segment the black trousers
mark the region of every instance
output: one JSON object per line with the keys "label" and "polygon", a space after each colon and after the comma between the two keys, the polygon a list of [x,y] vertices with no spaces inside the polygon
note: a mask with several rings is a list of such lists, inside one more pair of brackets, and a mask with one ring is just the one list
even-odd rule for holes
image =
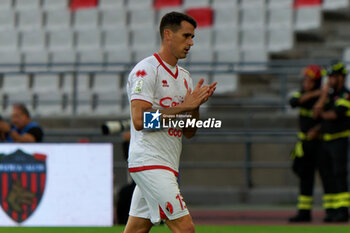
{"label": "black trousers", "polygon": [[321,141],[317,140],[312,140],[310,141],[303,141],[302,145],[304,153],[303,157],[295,157],[293,164],[293,169],[294,173],[298,176],[299,180],[299,187],[300,195],[308,196],[312,196],[314,187],[315,173],[318,168],[318,161],[320,150],[321,145]]}
{"label": "black trousers", "polygon": [[322,144],[322,149],[320,155],[320,159],[319,163],[320,173],[321,176],[324,181],[324,189],[325,193],[339,193],[348,192],[347,174],[348,172],[347,166],[348,158],[348,138],[341,138],[336,140],[328,141],[324,141]]}
{"label": "black trousers", "polygon": [[348,193],[348,184],[347,180],[348,170],[348,138],[342,138],[329,141],[324,141],[322,144],[322,149],[320,154],[319,169],[321,177],[323,180],[324,194],[325,192],[324,201],[324,209],[331,209],[348,208],[349,204],[348,201],[348,197],[346,193]]}
{"label": "black trousers", "polygon": [[135,182],[130,183],[122,187],[118,194],[117,205],[117,223],[120,224],[126,224],[129,216],[130,205],[131,203],[133,193],[136,185]]}

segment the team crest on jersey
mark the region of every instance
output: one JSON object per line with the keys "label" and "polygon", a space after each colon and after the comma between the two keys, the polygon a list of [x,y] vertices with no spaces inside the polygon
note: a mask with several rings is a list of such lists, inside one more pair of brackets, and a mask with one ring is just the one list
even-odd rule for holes
{"label": "team crest on jersey", "polygon": [[162,87],[169,87],[169,85],[167,81],[168,80],[162,80]]}
{"label": "team crest on jersey", "polygon": [[33,155],[26,153],[19,149],[10,154],[0,154],[0,196],[1,206],[5,213],[12,219],[18,223],[21,223],[30,217],[38,207],[44,192],[46,180],[46,155],[38,154],[33,154]]}
{"label": "team crest on jersey", "polygon": [[173,207],[170,202],[167,202],[166,205],[166,210],[171,214],[173,214]]}

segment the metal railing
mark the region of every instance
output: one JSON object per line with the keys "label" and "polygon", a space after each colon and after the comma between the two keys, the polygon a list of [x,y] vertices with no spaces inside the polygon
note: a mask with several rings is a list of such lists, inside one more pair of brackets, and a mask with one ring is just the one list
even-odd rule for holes
{"label": "metal railing", "polygon": [[[181,162],[180,168],[192,168],[215,169],[219,168],[226,169],[244,169],[245,178],[244,179],[246,188],[251,188],[253,183],[252,178],[252,169],[259,168],[269,168],[273,169],[278,168],[290,169],[291,162],[265,162],[252,161],[252,146],[256,143],[262,144],[266,143],[281,144],[290,144],[296,142],[296,137],[297,131],[295,130],[275,129],[277,130],[199,130],[197,134],[193,139],[187,140],[183,140],[183,144],[217,143],[244,144],[244,160],[232,162],[233,161],[216,161],[214,160],[209,162],[197,161],[189,161]],[[45,133],[46,138],[45,142],[57,142],[57,140],[61,142],[76,142],[78,138],[89,139],[90,142],[102,142],[121,143],[123,139],[118,135],[103,136],[99,130],[89,129],[87,130],[50,130]],[[115,169],[126,169],[128,164],[124,161],[117,161],[113,164]]]}

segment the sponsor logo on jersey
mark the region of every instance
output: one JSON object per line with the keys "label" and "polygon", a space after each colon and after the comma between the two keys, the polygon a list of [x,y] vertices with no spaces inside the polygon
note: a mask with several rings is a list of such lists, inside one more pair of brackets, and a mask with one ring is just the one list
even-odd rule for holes
{"label": "sponsor logo on jersey", "polygon": [[162,87],[169,87],[167,80],[162,80]]}
{"label": "sponsor logo on jersey", "polygon": [[19,149],[10,154],[0,154],[0,196],[1,206],[5,213],[13,220],[18,223],[21,223],[30,217],[36,210],[42,198],[44,192],[46,180],[46,155],[40,154],[32,154],[26,153]]}
{"label": "sponsor logo on jersey", "polygon": [[138,70],[136,73],[136,77],[141,77],[142,78],[147,75],[146,71],[144,70]]}
{"label": "sponsor logo on jersey", "polygon": [[170,97],[165,97],[161,99],[160,98],[159,105],[165,108],[172,107],[179,105],[180,103],[179,101],[175,101]]}
{"label": "sponsor logo on jersey", "polygon": [[161,127],[161,117],[160,119],[161,114],[158,109],[156,112],[151,112],[145,111],[143,117],[143,128],[146,129],[160,129]]}

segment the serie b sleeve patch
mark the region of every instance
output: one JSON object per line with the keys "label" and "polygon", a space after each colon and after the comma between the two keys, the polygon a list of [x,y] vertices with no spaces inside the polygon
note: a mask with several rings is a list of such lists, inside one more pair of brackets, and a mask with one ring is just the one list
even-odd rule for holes
{"label": "serie b sleeve patch", "polygon": [[136,93],[141,93],[142,91],[143,83],[143,79],[138,79],[136,82],[135,88],[134,91]]}

